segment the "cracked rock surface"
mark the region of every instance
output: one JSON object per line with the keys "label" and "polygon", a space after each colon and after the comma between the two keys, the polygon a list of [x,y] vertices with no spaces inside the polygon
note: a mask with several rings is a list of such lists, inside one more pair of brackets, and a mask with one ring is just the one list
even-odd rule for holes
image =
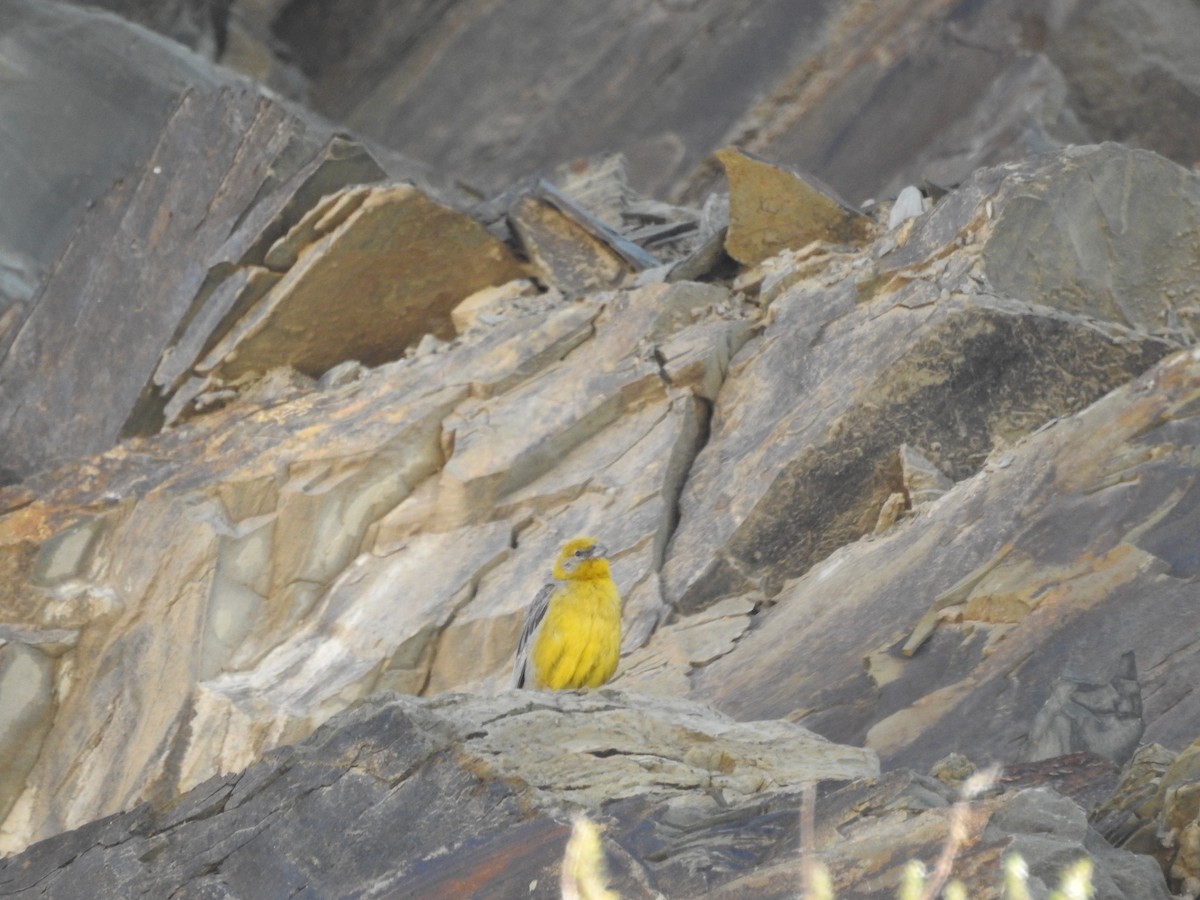
{"label": "cracked rock surface", "polygon": [[[3,133],[21,136],[23,180],[0,216],[0,846],[0,894],[26,896],[553,896],[573,814],[600,820],[614,888],[628,896],[794,896],[803,816],[842,896],[890,896],[908,858],[932,863],[951,834],[971,896],[997,896],[1003,855],[1020,848],[1044,897],[1064,860],[1089,854],[1103,898],[1200,894],[1196,776],[1200,487],[1200,175],[1148,150],[1098,143],[1101,100],[1131,129],[1182,153],[1169,135],[1097,87],[1098,61],[1067,41],[1072,22],[1113,37],[1122,14],[1140,17],[1146,59],[1113,38],[1113,71],[1139,72],[1186,108],[1194,76],[1193,4],[1062,4],[1053,19],[1017,0],[962,5],[906,0],[809,10],[830,27],[783,32],[784,5],[671,1],[528,9],[511,22],[481,3],[361,4],[329,27],[375,38],[360,59],[405,58],[403,72],[315,55],[295,28],[327,21],[316,3],[175,3],[141,19],[173,34],[206,9],[192,46],[212,58],[294,47],[301,98],[359,91],[344,116],[437,153],[438,175],[110,14],[78,5],[12,0],[0,12],[0,68],[19,88],[0,97]],[[520,623],[561,542],[584,533],[604,542],[624,601],[622,659],[613,685],[588,695],[505,692]],[[680,49],[652,78],[633,62],[603,89],[611,117],[593,116],[571,144],[542,126],[600,88],[588,78],[522,94],[520,114],[491,116],[505,85],[490,82],[467,102],[422,104],[409,87],[443,97],[445,72],[488,72],[490,46],[519,19],[545,42],[521,61],[545,77],[564,56],[606,67],[612,40]],[[903,216],[834,192],[876,150],[875,185],[919,162],[957,175],[910,186]],[[695,120],[697,46],[728,63],[764,32],[787,53],[738,70],[710,119]],[[633,129],[626,155],[544,161],[619,127]],[[37,130],[55,88],[80,110],[71,142]],[[908,84],[945,128],[902,117],[890,91]],[[59,31],[80,37],[52,80],[42,48]],[[956,93],[937,109],[907,79],[931,71]],[[1001,768],[993,787],[959,803],[962,781],[991,762]],[[657,118],[636,128],[618,90],[633,84]],[[111,74],[140,113],[103,116],[111,94]],[[877,116],[896,113],[866,141],[843,115]],[[773,145],[815,165],[800,173],[761,157]]]}
{"label": "cracked rock surface", "polygon": [[[1075,803],[1046,788],[1018,790],[955,811],[952,792],[933,778],[898,772],[880,777],[873,753],[830,743],[785,722],[734,722],[686,701],[604,690],[587,695],[514,692],[490,698],[451,694],[431,700],[380,694],[339,716],[298,745],[273,751],[242,773],[211,778],[171,804],[142,806],[40,843],[19,857],[0,862],[0,891],[11,897],[158,896],[456,896],[480,891],[494,896],[558,897],[557,874],[571,810],[584,809],[605,824],[603,844],[611,864],[612,885],[623,896],[795,896],[800,788],[808,780],[855,781],[819,801],[817,843],[839,884],[868,875],[881,889],[897,885],[905,858],[863,855],[862,848],[883,840],[914,854],[935,851],[956,815],[965,816],[964,869],[987,872],[1007,849],[1019,848],[1030,862],[1036,892],[1063,856],[1087,850],[1095,854],[1098,898],[1166,898],[1165,891],[1144,887],[1158,872],[1152,860],[1104,846]],[[996,896],[979,877],[977,896]]]}

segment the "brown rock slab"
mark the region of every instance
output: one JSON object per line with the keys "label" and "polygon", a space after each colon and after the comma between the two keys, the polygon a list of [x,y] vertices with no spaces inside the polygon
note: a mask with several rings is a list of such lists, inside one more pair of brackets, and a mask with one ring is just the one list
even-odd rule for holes
{"label": "brown rock slab", "polygon": [[286,273],[196,367],[216,382],[229,382],[285,364],[315,377],[345,359],[355,359],[370,367],[396,358],[426,333],[449,338],[454,332],[449,313],[461,300],[483,287],[502,284],[524,274],[521,266],[505,247],[468,216],[436,202],[411,185],[351,189],[325,198],[266,254],[266,264],[286,268]]}
{"label": "brown rock slab", "polygon": [[839,243],[863,243],[871,237],[874,227],[870,219],[839,198],[834,191],[811,177],[792,172],[734,148],[727,147],[717,151],[716,156],[725,169],[730,197],[729,229],[725,239],[725,249],[734,259],[750,267],[786,249],[799,248],[819,239]]}
{"label": "brown rock slab", "polygon": [[[326,194],[336,192],[347,184],[364,184],[384,180],[385,172],[361,145],[336,135],[316,151],[311,158],[289,175],[290,167],[278,167],[263,180],[265,200],[242,216],[218,252],[204,262],[210,265],[204,281],[193,300],[193,311],[162,356],[154,376],[155,395],[169,396],[168,406],[182,407],[179,386],[191,375],[194,364],[283,276],[280,267],[266,261],[267,254]],[[148,419],[161,414],[160,405],[148,400],[142,404],[141,416]]]}

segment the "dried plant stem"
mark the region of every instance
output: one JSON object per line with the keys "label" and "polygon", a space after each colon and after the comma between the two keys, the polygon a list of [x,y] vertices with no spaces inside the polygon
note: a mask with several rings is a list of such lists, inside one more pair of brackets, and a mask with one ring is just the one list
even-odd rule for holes
{"label": "dried plant stem", "polygon": [[999,775],[999,767],[993,766],[974,775],[963,784],[960,793],[960,799],[953,804],[950,814],[949,832],[943,844],[941,853],[920,896],[921,900],[934,900],[948,880],[952,870],[954,861],[968,836],[967,826],[970,809],[970,801],[994,785]]}

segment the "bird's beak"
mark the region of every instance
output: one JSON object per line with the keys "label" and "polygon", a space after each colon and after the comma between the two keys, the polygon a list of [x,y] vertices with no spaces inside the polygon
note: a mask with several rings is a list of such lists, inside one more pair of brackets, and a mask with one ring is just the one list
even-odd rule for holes
{"label": "bird's beak", "polygon": [[607,548],[602,545],[597,544],[591,548],[591,551],[589,555],[592,558],[607,558],[608,554]]}

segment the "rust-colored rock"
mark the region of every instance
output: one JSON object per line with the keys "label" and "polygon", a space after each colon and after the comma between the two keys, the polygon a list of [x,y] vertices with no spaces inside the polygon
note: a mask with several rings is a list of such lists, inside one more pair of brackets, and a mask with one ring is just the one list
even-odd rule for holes
{"label": "rust-colored rock", "polygon": [[753,266],[786,249],[797,249],[817,240],[854,244],[866,242],[875,230],[872,222],[815,179],[786,170],[735,148],[728,147],[717,151],[716,156],[724,167],[729,186],[730,207],[729,228],[724,245],[730,256],[747,266]]}

